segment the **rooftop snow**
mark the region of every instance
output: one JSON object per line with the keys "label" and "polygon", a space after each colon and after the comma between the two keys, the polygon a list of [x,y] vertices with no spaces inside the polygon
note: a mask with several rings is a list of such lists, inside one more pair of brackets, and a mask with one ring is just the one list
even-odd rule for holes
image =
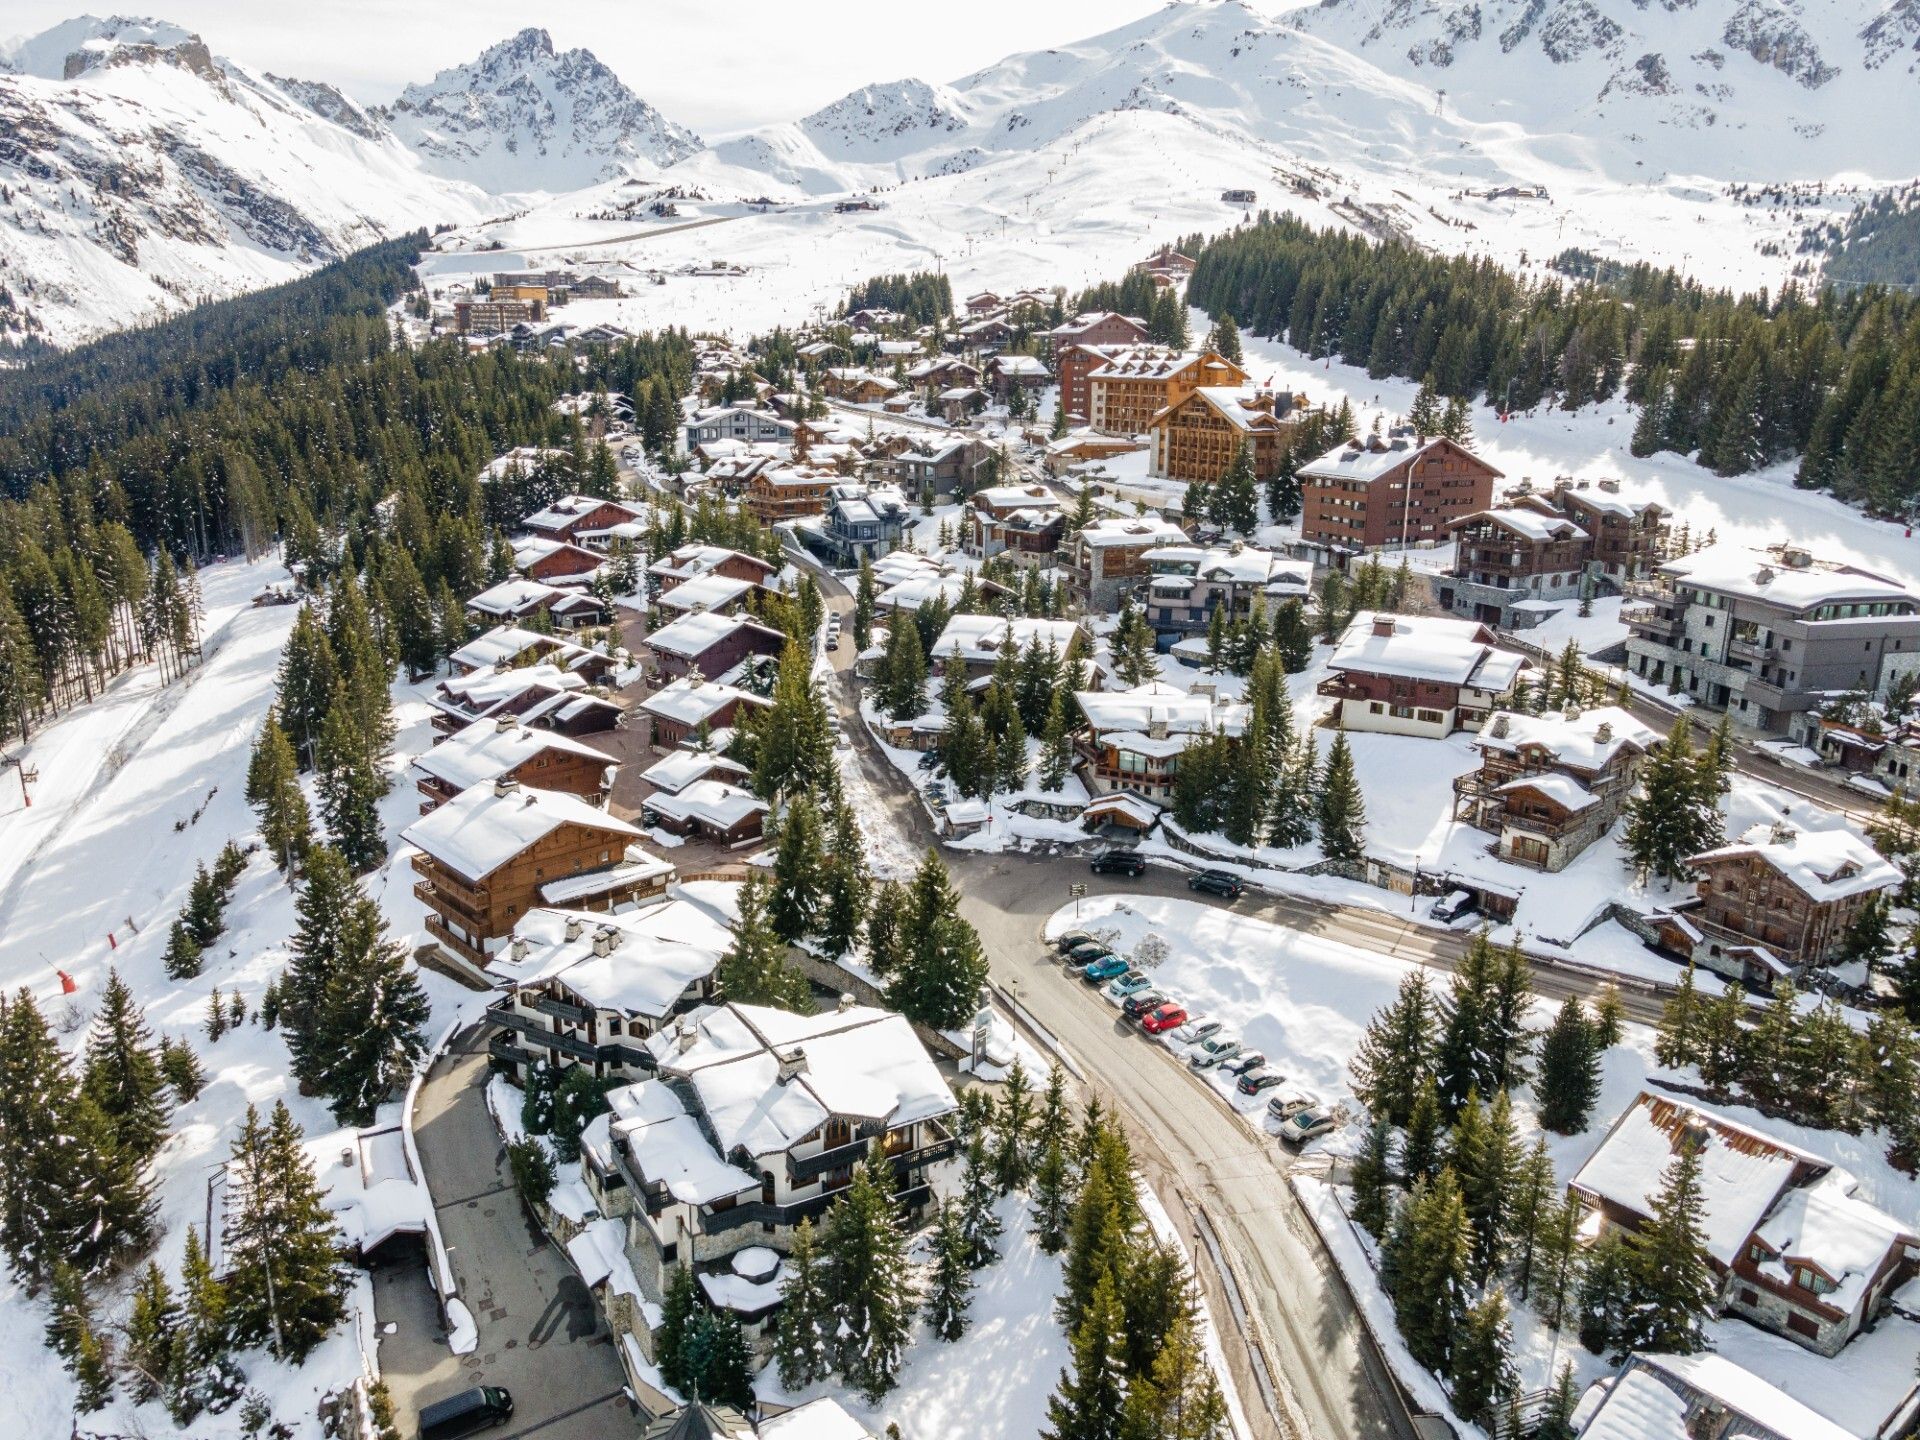
{"label": "rooftop snow", "polygon": [[684,749],[674,751],[641,773],[639,778],[657,790],[674,793],[699,780],[715,773],[737,777],[745,776],[748,772],[745,767],[718,754]]}
{"label": "rooftop snow", "polygon": [[1050,644],[1064,655],[1078,631],[1077,622],[1030,617],[1013,617],[964,614],[952,617],[931,649],[933,659],[957,657],[965,661],[990,662],[999,654],[1009,649],[1017,653],[1037,639],[1043,648]]}
{"label": "rooftop snow", "polygon": [[679,821],[698,820],[722,830],[730,830],[756,813],[768,813],[770,806],[750,791],[713,779],[700,779],[673,793],[657,793],[644,800],[645,808],[667,818]]}
{"label": "rooftop snow", "polygon": [[1901,883],[1901,873],[1861,837],[1844,828],[1815,831],[1792,830],[1779,839],[1768,825],[1756,825],[1742,841],[1691,858],[1690,863],[1755,854],[1815,902],[1834,901],[1867,892],[1888,889]]}
{"label": "rooftop snow", "polygon": [[526,761],[548,751],[583,757],[607,765],[616,764],[614,758],[579,740],[557,732],[528,727],[515,721],[510,724],[474,724],[443,740],[413,760],[413,768],[462,790],[500,777]]}
{"label": "rooftop snow", "polygon": [[[1363,611],[1354,616],[1329,662],[1329,668],[1471,687],[1497,694],[1505,691],[1526,662],[1521,656],[1495,649],[1484,627],[1476,622],[1435,617],[1391,616]],[[1386,634],[1376,633],[1376,619],[1390,626]]]}
{"label": "rooftop snow", "polygon": [[722,615],[709,611],[685,615],[651,633],[645,642],[650,648],[690,659],[696,658],[744,627],[761,631],[770,636],[779,636],[778,632],[742,617]]}
{"label": "rooftop snow", "polygon": [[[1571,716],[1559,711],[1536,715],[1504,710],[1491,715],[1474,742],[1480,750],[1516,753],[1524,748],[1541,747],[1563,766],[1588,772],[1599,772],[1627,745],[1649,751],[1659,740],[1653,731],[1619,706],[1606,706],[1577,712]],[[1604,726],[1607,739],[1599,738]]]}
{"label": "rooftop snow", "polygon": [[643,712],[692,728],[709,721],[730,704],[740,703],[761,708],[769,708],[769,701],[753,693],[719,681],[687,676],[676,680],[641,701],[639,707]]}
{"label": "rooftop snow", "polygon": [[1861,569],[1815,560],[1803,567],[1789,565],[1782,554],[1726,542],[1662,564],[1661,572],[1689,585],[1767,602],[1794,611],[1845,601],[1876,602],[1920,599],[1898,582]]}
{"label": "rooftop snow", "polygon": [[490,783],[471,787],[406,828],[402,837],[468,880],[480,880],[565,824],[598,830],[624,843],[640,837],[642,831],[573,795],[518,786],[501,795]]}
{"label": "rooftop snow", "polygon": [[657,602],[663,609],[685,612],[700,610],[719,611],[739,601],[756,588],[755,582],[731,578],[717,573],[708,573],[684,581],[661,594]]}

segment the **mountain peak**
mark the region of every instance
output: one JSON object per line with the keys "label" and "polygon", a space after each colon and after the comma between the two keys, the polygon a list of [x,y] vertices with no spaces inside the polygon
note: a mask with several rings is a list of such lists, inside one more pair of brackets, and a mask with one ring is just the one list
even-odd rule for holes
{"label": "mountain peak", "polygon": [[19,42],[1,57],[5,68],[15,73],[66,82],[106,66],[133,63],[172,63],[210,76],[217,67],[200,36],[171,22],[149,17],[112,16],[104,19],[84,13]]}

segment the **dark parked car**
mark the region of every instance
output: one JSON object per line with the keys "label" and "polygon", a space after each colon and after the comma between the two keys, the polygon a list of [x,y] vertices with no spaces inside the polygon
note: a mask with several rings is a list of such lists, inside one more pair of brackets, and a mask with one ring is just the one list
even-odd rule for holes
{"label": "dark parked car", "polygon": [[1126,850],[1108,850],[1092,858],[1090,866],[1093,873],[1108,874],[1118,874],[1135,877],[1144,873],[1147,867],[1145,859],[1137,853]]}
{"label": "dark parked car", "polygon": [[1264,1069],[1253,1069],[1242,1074],[1237,1083],[1238,1092],[1247,1095],[1256,1095],[1284,1083],[1285,1076],[1275,1071]]}
{"label": "dark parked car", "polygon": [[1189,889],[1217,895],[1230,901],[1239,899],[1245,892],[1245,885],[1239,878],[1225,871],[1208,869],[1189,876],[1187,882]]}
{"label": "dark parked car", "polygon": [[1092,941],[1096,938],[1088,931],[1076,928],[1067,930],[1055,938],[1053,943],[1057,951],[1064,953],[1070,951],[1075,947]]}
{"label": "dark parked car", "polygon": [[1127,997],[1122,1005],[1123,1014],[1130,1019],[1138,1019],[1169,1002],[1169,996],[1157,990],[1149,989]]}
{"label": "dark parked car", "polygon": [[422,1407],[419,1418],[420,1440],[458,1440],[484,1429],[503,1425],[512,1417],[514,1410],[513,1400],[507,1388],[481,1385]]}

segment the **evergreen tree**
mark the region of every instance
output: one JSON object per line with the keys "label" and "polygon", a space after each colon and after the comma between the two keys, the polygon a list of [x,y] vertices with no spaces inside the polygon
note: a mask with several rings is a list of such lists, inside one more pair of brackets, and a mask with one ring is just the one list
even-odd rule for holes
{"label": "evergreen tree", "polygon": [[153,1046],[151,1031],[129,988],[114,969],[110,969],[100,1008],[89,1035],[85,1056],[84,1087],[110,1123],[118,1149],[141,1165],[152,1159],[166,1138],[169,1109],[166,1082]]}
{"label": "evergreen tree", "polygon": [[916,1308],[905,1242],[888,1193],[869,1164],[856,1165],[851,1182],[828,1213],[822,1247],[827,1258],[827,1295],[836,1323],[832,1330],[836,1367],[849,1385],[873,1403],[893,1388]]}
{"label": "evergreen tree", "polygon": [[973,1269],[983,1268],[998,1258],[996,1243],[1002,1227],[995,1209],[996,1191],[992,1165],[985,1132],[976,1130],[967,1143],[959,1203],[960,1222],[967,1246],[967,1262]]}
{"label": "evergreen tree", "polygon": [[1318,752],[1312,734],[1300,734],[1290,747],[1283,747],[1281,758],[1275,768],[1267,818],[1269,843],[1279,848],[1295,848],[1312,843],[1316,833],[1319,789]]}
{"label": "evergreen tree", "polygon": [[226,1283],[212,1271],[196,1228],[188,1226],[180,1283],[180,1326],[171,1369],[163,1382],[166,1408],[178,1424],[186,1425],[203,1412],[222,1413],[238,1400],[244,1381],[229,1356],[229,1311]]}
{"label": "evergreen tree", "polygon": [[1600,1051],[1595,1028],[1577,997],[1567,996],[1541,1043],[1538,1099],[1540,1123],[1547,1129],[1563,1135],[1577,1134],[1586,1128],[1600,1093]]}
{"label": "evergreen tree", "polygon": [[901,960],[889,987],[889,996],[904,1015],[938,1029],[953,1029],[972,1020],[989,970],[976,930],[958,912],[958,899],[938,854],[929,850],[909,889],[902,924]]}
{"label": "evergreen tree", "polygon": [[189,890],[188,898],[181,915],[194,941],[202,950],[215,943],[224,930],[224,894],[204,865],[197,865]]}
{"label": "evergreen tree", "polygon": [[826,1264],[821,1255],[811,1220],[803,1218],[794,1231],[786,1261],[787,1277],[783,1286],[774,1355],[782,1386],[789,1391],[803,1389],[825,1376],[830,1368],[831,1318],[826,1287]]}
{"label": "evergreen tree", "polygon": [[1031,1151],[1035,1119],[1034,1102],[1028,1077],[1021,1062],[1016,1058],[1007,1076],[995,1109],[992,1130],[991,1163],[995,1183],[1003,1195],[1025,1185],[1033,1168]]}
{"label": "evergreen tree", "polygon": [[1578,1269],[1579,1337],[1582,1345],[1595,1354],[1603,1353],[1618,1343],[1625,1348],[1636,1280],[1634,1255],[1617,1230],[1607,1230],[1586,1251],[1584,1262]]}
{"label": "evergreen tree", "polygon": [[1534,1267],[1529,1297],[1545,1322],[1557,1330],[1564,1322],[1567,1302],[1574,1297],[1582,1276],[1582,1250],[1579,1237],[1584,1208],[1572,1197],[1561,1197],[1542,1208],[1531,1251]]}
{"label": "evergreen tree", "polygon": [[1092,1292],[1086,1313],[1071,1335],[1072,1370],[1062,1372],[1055,1394],[1049,1399],[1043,1440],[1121,1440],[1121,1422],[1126,1393],[1126,1377],[1123,1357],[1125,1324],[1112,1274],[1103,1275]]}
{"label": "evergreen tree", "polygon": [[157,1264],[149,1262],[135,1284],[120,1356],[122,1366],[128,1373],[128,1390],[137,1405],[158,1398],[175,1368],[181,1341],[179,1309],[166,1276]]}
{"label": "evergreen tree", "polygon": [[856,589],[852,629],[856,653],[863,653],[872,645],[872,626],[876,611],[877,589],[874,572],[870,559],[862,554]]}
{"label": "evergreen tree", "polygon": [[1700,1186],[1700,1154],[1693,1146],[1681,1146],[1662,1174],[1660,1191],[1651,1200],[1651,1216],[1629,1243],[1631,1255],[1630,1307],[1626,1318],[1625,1339],[1631,1348],[1663,1353],[1692,1354],[1709,1347],[1704,1324],[1718,1306],[1718,1285],[1706,1252],[1701,1228],[1705,1209]]}
{"label": "evergreen tree", "polygon": [[1573,1418],[1578,1405],[1579,1395],[1571,1363],[1563,1363],[1545,1405],[1535,1421],[1528,1440],[1578,1440]]}
{"label": "evergreen tree", "polygon": [[1467,1311],[1451,1360],[1451,1392],[1456,1412],[1468,1422],[1491,1428],[1498,1413],[1519,1394],[1518,1374],[1511,1358],[1511,1337],[1507,1304],[1503,1292],[1495,1288]]}
{"label": "evergreen tree", "polygon": [[1288,598],[1274,611],[1273,630],[1277,653],[1287,674],[1297,674],[1303,671],[1312,658],[1313,637],[1305,617],[1305,608],[1298,598]]}
{"label": "evergreen tree", "polygon": [[940,1205],[931,1242],[932,1264],[924,1314],[932,1331],[945,1341],[957,1341],[967,1328],[969,1297],[974,1285],[971,1272],[971,1248],[959,1206],[949,1199]]}
{"label": "evergreen tree", "polygon": [[889,977],[897,973],[904,963],[907,940],[905,925],[906,892],[897,881],[889,880],[881,883],[876,892],[866,930],[866,939],[869,965],[878,976]]}
{"label": "evergreen tree", "polygon": [[1250,536],[1259,524],[1259,501],[1251,443],[1243,437],[1233,459],[1209,497],[1209,517],[1226,528]]}
{"label": "evergreen tree", "polygon": [[297,763],[292,744],[274,712],[270,711],[254,750],[250,768],[248,800],[259,814],[263,840],[279,868],[290,876],[312,845],[311,813],[297,779]]}
{"label": "evergreen tree", "polygon": [[1629,803],[1625,845],[1641,875],[1653,875],[1670,882],[1684,878],[1686,859],[1720,844],[1724,829],[1717,809],[1718,777],[1693,751],[1687,719],[1677,719],[1667,741],[1650,753],[1642,770],[1640,791]]}
{"label": "evergreen tree", "polygon": [[264,1343],[275,1357],[301,1362],[343,1318],[350,1273],[343,1256],[339,1234],[302,1147],[302,1135],[283,1102],[278,1102],[265,1123],[250,1104],[227,1168],[228,1194],[222,1249],[226,1264],[227,1319],[233,1338],[244,1346]]}
{"label": "evergreen tree", "polygon": [[409,968],[405,947],[387,936],[385,919],[376,903],[356,888],[341,928],[315,1020],[304,1048],[305,1063],[322,1093],[329,1097],[331,1114],[344,1124],[370,1124],[379,1105],[406,1085],[425,1053],[425,1027],[431,1007],[416,974]]}
{"label": "evergreen tree", "polygon": [[160,1042],[159,1058],[162,1071],[173,1092],[176,1103],[186,1104],[197,1098],[206,1085],[204,1072],[190,1044],[163,1036]]}
{"label": "evergreen tree", "polygon": [[836,806],[833,818],[833,844],[825,869],[825,900],[820,923],[820,944],[827,955],[836,957],[850,953],[858,946],[869,913],[872,878],[864,863],[865,846],[856,815],[844,801]]}
{"label": "evergreen tree", "polygon": [[1695,985],[1695,967],[1689,962],[1683,973],[1681,981],[1664,1006],[1655,1046],[1655,1061],[1664,1068],[1677,1069],[1693,1063],[1695,1059],[1701,1004]]}
{"label": "evergreen tree", "polygon": [[1072,770],[1073,753],[1068,716],[1071,701],[1066,691],[1060,689],[1052,695],[1042,736],[1038,776],[1042,789],[1050,793],[1061,791]]}
{"label": "evergreen tree", "polygon": [[1391,1215],[1393,1188],[1391,1169],[1392,1159],[1392,1126],[1381,1116],[1369,1127],[1365,1147],[1353,1163],[1350,1176],[1352,1191],[1352,1219],[1378,1241],[1384,1238]]}
{"label": "evergreen tree", "polygon": [[1490,1096],[1526,1083],[1531,1036],[1524,1024],[1532,993],[1532,970],[1516,944],[1496,948],[1484,933],[1476,936],[1459,963],[1448,993],[1440,1005],[1443,1029],[1437,1054],[1437,1069],[1444,1108],[1454,1113],[1472,1090]]}
{"label": "evergreen tree", "polygon": [[1434,1078],[1430,1075],[1422,1079],[1407,1120],[1402,1150],[1402,1180],[1409,1188],[1433,1176],[1439,1168],[1443,1125],[1442,1106]]}
{"label": "evergreen tree", "polygon": [[1349,864],[1359,864],[1364,858],[1364,803],[1344,731],[1335,736],[1319,786],[1316,817],[1322,851],[1329,860]]}
{"label": "evergreen tree", "polygon": [[876,677],[875,702],[892,720],[909,720],[927,710],[927,660],[917,628],[897,612],[888,623],[886,649]]}
{"label": "evergreen tree", "polygon": [[1540,1136],[1515,1167],[1508,1205],[1507,1224],[1511,1270],[1522,1299],[1530,1295],[1547,1218],[1557,1202],[1558,1191],[1552,1161],[1544,1136]]}
{"label": "evergreen tree", "polygon": [[1198,1343],[1194,1323],[1182,1317],[1167,1334],[1148,1373],[1132,1376],[1123,1410],[1120,1434],[1123,1440],[1222,1440],[1231,1433],[1223,1395]]}
{"label": "evergreen tree", "polygon": [[1159,677],[1160,669],[1156,653],[1155,637],[1151,626],[1129,596],[1123,596],[1115,628],[1110,641],[1111,666],[1125,686],[1134,687]]}
{"label": "evergreen tree", "polygon": [[339,665],[323,627],[318,623],[311,608],[301,606],[281,659],[274,712],[290,737],[303,766],[311,766],[339,676]]}
{"label": "evergreen tree", "polygon": [[775,935],[791,945],[817,930],[824,901],[826,858],[819,812],[806,794],[799,794],[790,802],[779,829],[767,915]]}
{"label": "evergreen tree", "polygon": [[52,1273],[51,1299],[52,1313],[48,1330],[48,1344],[62,1357],[76,1381],[75,1410],[89,1414],[104,1407],[111,1397],[112,1388],[108,1346],[96,1327],[92,1304],[79,1273],[70,1264],[58,1263]]}
{"label": "evergreen tree", "polygon": [[1073,1200],[1073,1179],[1065,1143],[1058,1127],[1043,1124],[1041,1148],[1030,1188],[1034,1236],[1043,1254],[1056,1254],[1065,1248]]}
{"label": "evergreen tree", "polygon": [[663,1381],[671,1388],[684,1394],[690,1393],[689,1344],[692,1329],[698,1317],[700,1303],[696,1279],[691,1264],[682,1262],[673,1267],[663,1288],[660,1322],[654,1331],[655,1359]]}
{"label": "evergreen tree", "polygon": [[1490,1106],[1483,1106],[1476,1095],[1470,1094],[1449,1137],[1447,1162],[1455,1174],[1472,1231],[1471,1274],[1481,1285],[1504,1264],[1512,1231],[1512,1204],[1521,1158],[1508,1095],[1500,1091]]}
{"label": "evergreen tree", "polygon": [[1468,1293],[1473,1235],[1456,1179],[1451,1170],[1443,1166],[1431,1181],[1416,1183],[1412,1196],[1397,1218],[1390,1247],[1394,1255],[1392,1296],[1397,1326],[1414,1360],[1439,1374],[1450,1374],[1452,1351],[1461,1334],[1469,1303]]}
{"label": "evergreen tree", "polygon": [[1415,968],[1403,976],[1394,1001],[1372,1017],[1350,1064],[1354,1093],[1375,1117],[1394,1127],[1406,1126],[1422,1084],[1433,1075],[1436,1014],[1425,971]]}
{"label": "evergreen tree", "polygon": [[811,1008],[812,990],[804,977],[786,961],[784,945],[775,931],[769,914],[769,885],[758,873],[749,875],[740,892],[732,944],[723,955],[715,974],[722,994],[733,1003],[771,1006],[803,1013]]}
{"label": "evergreen tree", "polygon": [[375,768],[368,738],[361,728],[363,714],[343,686],[336,686],[334,700],[323,721],[315,755],[322,816],[334,846],[356,874],[372,870],[386,859],[386,847],[377,806],[387,787]]}
{"label": "evergreen tree", "polygon": [[738,1315],[732,1310],[702,1307],[696,1312],[681,1345],[681,1368],[685,1374],[687,1393],[738,1409],[751,1409],[754,1399],[751,1381],[751,1356]]}

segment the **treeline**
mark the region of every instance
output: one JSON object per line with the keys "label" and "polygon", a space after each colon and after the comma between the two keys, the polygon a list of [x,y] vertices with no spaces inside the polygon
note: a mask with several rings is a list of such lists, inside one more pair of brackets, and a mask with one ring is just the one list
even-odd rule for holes
{"label": "treeline", "polygon": [[1552,404],[1571,409],[1620,396],[1645,407],[1634,437],[1635,453],[1680,450],[1725,475],[1744,473],[1800,454],[1799,482],[1884,511],[1903,509],[1920,491],[1920,475],[1907,460],[1920,438],[1920,310],[1913,298],[1872,288],[1823,291],[1816,299],[1789,285],[1774,296],[1709,290],[1669,269],[1631,265],[1602,284],[1525,281],[1487,259],[1431,254],[1263,212],[1257,224],[1217,237],[1200,248],[1188,300],[1317,358],[1335,356],[1376,376],[1427,379],[1442,396],[1479,397],[1506,410]]}
{"label": "treeline", "polygon": [[1910,287],[1920,285],[1920,185],[1910,185],[1877,194],[1858,206],[1844,221],[1817,228],[1804,238],[1803,248],[1826,248],[1828,255],[1823,274],[1830,281]]}
{"label": "treeline", "polygon": [[954,299],[950,282],[946,275],[917,271],[871,277],[851,288],[841,312],[844,317],[863,309],[886,309],[898,312],[916,324],[934,324],[954,313]]}
{"label": "treeline", "polygon": [[[1109,311],[1143,320],[1147,323],[1149,343],[1185,348],[1190,340],[1185,304],[1175,287],[1160,288],[1145,271],[1130,271],[1121,281],[1096,283],[1080,293],[1074,301],[1074,312]],[[1199,243],[1199,236],[1183,241],[1181,248]],[[1239,360],[1237,338],[1232,342],[1235,353],[1226,357]]]}

